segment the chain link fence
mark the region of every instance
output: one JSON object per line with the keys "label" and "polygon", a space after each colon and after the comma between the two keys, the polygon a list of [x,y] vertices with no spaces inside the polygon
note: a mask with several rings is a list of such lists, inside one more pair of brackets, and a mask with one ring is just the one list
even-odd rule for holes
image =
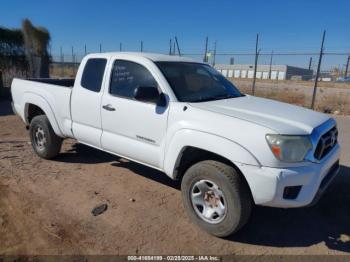
{"label": "chain link fence", "polygon": [[[205,61],[212,65],[239,88],[243,92],[247,94],[253,94],[253,86],[255,86],[254,95],[290,103],[310,108],[311,107],[317,69],[320,55],[317,51],[313,52],[279,52],[275,51],[265,52],[259,52],[258,56],[254,53],[239,53],[221,52],[214,50],[208,50],[205,57],[204,53],[181,53],[182,56],[187,56],[199,61]],[[324,52],[318,78],[318,86],[315,98],[315,109],[326,113],[345,114],[350,114],[350,81],[348,71],[350,57],[349,53]],[[74,78],[78,69],[80,63],[83,58],[88,52],[81,54],[74,53],[72,47],[72,52],[69,54],[61,52],[60,54],[51,54],[50,75],[53,78]],[[13,76],[24,78],[27,77],[28,72],[23,70],[19,73],[14,71],[10,74],[6,75],[3,80],[5,87],[9,87]],[[170,53],[178,55],[179,49],[174,48]],[[257,57],[257,65],[255,71],[255,60]],[[163,53],[158,51],[153,51],[156,53]]]}
{"label": "chain link fence", "polygon": [[[202,61],[206,60],[231,81],[243,92],[247,94],[253,94],[254,75],[255,73],[255,89],[254,95],[290,103],[310,108],[311,107],[317,69],[319,58],[319,53],[315,52],[260,52],[257,58],[257,66],[255,71],[255,63],[256,54],[252,53],[229,53],[208,51],[206,58],[203,53],[183,53],[180,55],[191,57],[198,61]],[[345,114],[350,114],[350,81],[346,78],[348,77],[347,68],[349,61],[349,54],[345,53],[328,53],[324,52],[320,73],[318,77],[318,86],[315,98],[315,109],[326,113]],[[81,61],[85,54],[72,54],[68,55],[62,54],[52,56],[52,62],[50,68],[51,77],[74,77]]]}
{"label": "chain link fence", "polygon": [[[242,92],[268,98],[290,103],[310,108],[312,103],[319,57],[316,53],[271,53],[259,54],[256,70],[254,64],[255,58],[255,54],[247,54],[223,55],[222,62],[214,64],[215,68],[235,84]],[[344,53],[324,53],[317,84],[314,103],[314,108],[325,113],[346,114],[350,114],[350,82],[347,78],[347,64],[349,60],[349,55]],[[254,72],[256,77],[255,84],[255,89],[253,92],[254,80]]]}

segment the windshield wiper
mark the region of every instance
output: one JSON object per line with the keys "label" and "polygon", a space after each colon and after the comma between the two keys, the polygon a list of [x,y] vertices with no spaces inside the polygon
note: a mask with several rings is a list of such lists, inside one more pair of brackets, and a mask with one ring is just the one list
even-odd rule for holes
{"label": "windshield wiper", "polygon": [[204,102],[217,100],[226,99],[235,98],[240,96],[230,95],[222,95],[224,96],[219,96],[209,97],[203,98],[196,100],[190,102]]}

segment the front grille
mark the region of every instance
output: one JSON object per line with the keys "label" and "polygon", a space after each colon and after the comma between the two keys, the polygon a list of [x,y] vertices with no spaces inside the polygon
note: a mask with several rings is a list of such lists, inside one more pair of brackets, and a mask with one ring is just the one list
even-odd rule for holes
{"label": "front grille", "polygon": [[320,138],[316,148],[314,154],[315,159],[320,160],[329,153],[332,149],[337,143],[338,137],[338,131],[335,125],[334,127],[324,134]]}

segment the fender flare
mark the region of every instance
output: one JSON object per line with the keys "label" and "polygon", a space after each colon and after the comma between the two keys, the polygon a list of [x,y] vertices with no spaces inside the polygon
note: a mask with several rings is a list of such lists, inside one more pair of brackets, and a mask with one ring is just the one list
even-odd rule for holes
{"label": "fender flare", "polygon": [[23,107],[24,113],[23,111],[24,120],[27,125],[29,125],[28,120],[28,112],[29,104],[32,104],[39,107],[43,110],[49,121],[56,135],[61,136],[59,137],[64,137],[64,136],[60,128],[57,120],[54,114],[54,111],[50,105],[43,96],[40,95],[35,93],[29,92],[25,92],[23,95],[22,101],[24,101],[25,106]]}
{"label": "fender flare", "polygon": [[261,165],[257,158],[246,148],[234,141],[214,134],[196,130],[188,129],[181,129],[174,134],[167,146],[165,151],[164,164],[164,172],[173,179],[175,179],[175,171],[178,160],[181,156],[185,148],[189,146],[205,150],[223,157],[229,160],[233,163],[246,164],[248,165],[261,166]]}

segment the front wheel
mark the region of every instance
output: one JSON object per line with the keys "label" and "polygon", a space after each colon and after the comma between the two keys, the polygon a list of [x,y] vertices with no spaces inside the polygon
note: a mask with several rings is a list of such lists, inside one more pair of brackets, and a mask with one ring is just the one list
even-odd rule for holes
{"label": "front wheel", "polygon": [[213,235],[220,237],[226,237],[238,231],[249,219],[252,207],[252,199],[247,185],[245,181],[237,171],[232,167],[221,162],[208,160],[196,163],[187,170],[183,178],[181,185],[181,189],[185,208],[190,218],[201,228]]}
{"label": "front wheel", "polygon": [[33,118],[30,124],[29,130],[31,141],[32,146],[36,154],[42,158],[47,159],[51,159],[57,156],[60,151],[62,143],[62,138],[56,135],[52,128],[50,123],[46,115],[40,115]]}

